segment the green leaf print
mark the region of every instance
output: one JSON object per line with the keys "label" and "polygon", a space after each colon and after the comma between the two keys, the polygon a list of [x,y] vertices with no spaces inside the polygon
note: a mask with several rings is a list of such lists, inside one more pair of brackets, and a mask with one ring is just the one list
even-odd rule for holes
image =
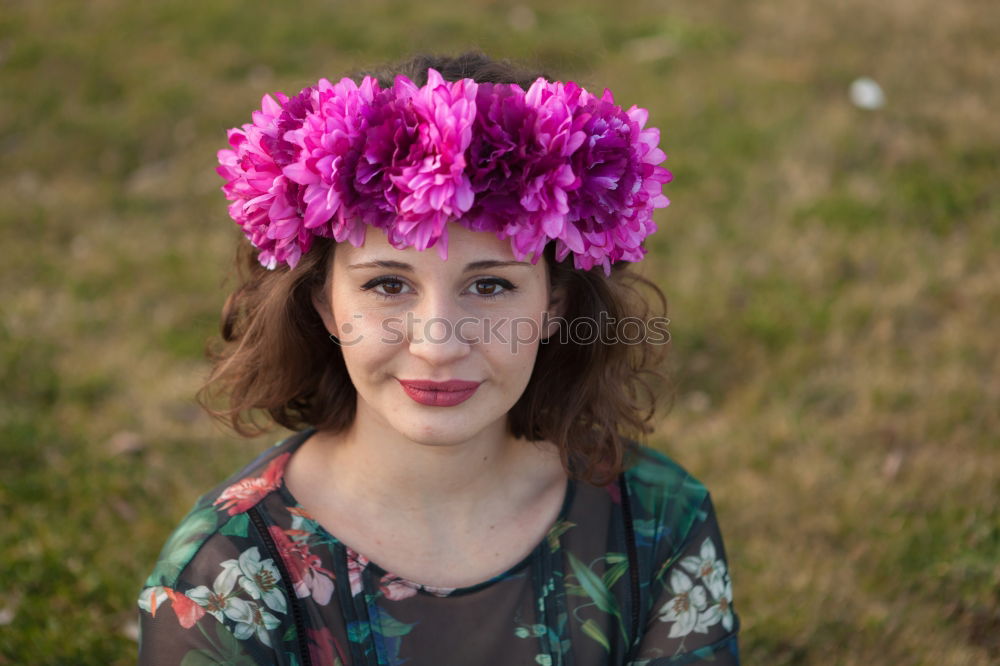
{"label": "green leaf print", "polygon": [[611,589],[614,585],[628,569],[628,562],[626,554],[616,553],[608,553],[604,559],[609,566],[603,575],[602,579],[606,588]]}
{"label": "green leaf print", "polygon": [[146,586],[163,585],[173,587],[177,577],[201,546],[205,538],[215,530],[218,517],[217,511],[213,508],[205,508],[190,513],[175,530],[164,545],[154,570],[147,579]]}
{"label": "green leaf print", "polygon": [[232,658],[225,658],[204,649],[198,649],[187,652],[180,662],[181,666],[254,666],[255,663],[251,657],[245,655]]}
{"label": "green leaf print", "polygon": [[[684,554],[681,552],[676,552],[661,565],[654,575],[654,581],[658,583],[664,580],[667,573],[676,562]],[[707,518],[707,512],[700,508],[693,514],[692,523],[695,521],[702,522]],[[689,529],[695,529],[693,526]]]}
{"label": "green leaf print", "polygon": [[378,623],[381,629],[380,634],[387,637],[393,637],[406,635],[410,632],[415,624],[407,624],[395,619],[389,615],[383,610],[379,610],[378,615],[379,621]]}
{"label": "green leaf print", "polygon": [[238,657],[243,653],[240,643],[230,631],[221,622],[216,624],[216,634],[221,646],[221,651],[228,657]]}
{"label": "green leaf print", "polygon": [[204,648],[191,650],[187,652],[181,661],[181,666],[254,666],[254,660],[244,652],[239,640],[220,622],[215,622],[216,641],[212,641],[201,622],[198,623],[198,628],[205,637],[212,645],[216,652]]}
{"label": "green leaf print", "polygon": [[610,647],[609,642],[597,624],[592,618],[588,618],[582,625],[581,628],[584,633],[599,643],[604,647],[605,651],[610,652]]}
{"label": "green leaf print", "polygon": [[617,621],[624,638],[625,634],[620,613],[614,596],[600,577],[576,558],[571,552],[566,552],[567,556],[574,574],[588,597],[592,600],[599,609],[613,616]]}
{"label": "green leaf print", "polygon": [[370,632],[371,625],[366,622],[355,621],[350,623],[347,628],[349,640],[353,643],[363,643],[367,639]]}
{"label": "green leaf print", "polygon": [[660,452],[651,449],[651,454],[656,458],[656,462],[644,462],[631,468],[628,473],[633,476],[636,482],[628,485],[633,489],[631,495],[647,514],[657,515],[661,509],[675,507],[681,514],[685,513],[687,508],[697,508],[706,492],[705,486],[695,478],[691,476],[673,461]]}
{"label": "green leaf print", "polygon": [[210,665],[217,666],[219,663],[217,656],[213,653],[204,649],[197,649],[187,652],[180,662],[180,666],[203,666]]}
{"label": "green leaf print", "polygon": [[247,537],[249,518],[246,513],[240,513],[233,517],[220,528],[220,534],[228,536]]}
{"label": "green leaf print", "polygon": [[552,526],[547,534],[549,545],[552,551],[555,551],[559,549],[559,538],[567,531],[576,525],[576,523],[562,519]]}
{"label": "green leaf print", "polygon": [[602,579],[576,558],[571,552],[566,552],[574,574],[579,581],[587,596],[591,598],[601,611],[617,614],[617,604],[613,596],[603,583]]}

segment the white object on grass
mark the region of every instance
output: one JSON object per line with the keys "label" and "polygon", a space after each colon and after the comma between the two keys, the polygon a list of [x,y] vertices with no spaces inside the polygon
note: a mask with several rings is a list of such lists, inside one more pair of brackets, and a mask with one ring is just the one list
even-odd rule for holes
{"label": "white object on grass", "polygon": [[868,77],[861,77],[851,82],[849,94],[852,102],[855,106],[864,109],[877,109],[883,107],[885,103],[885,95],[880,85],[875,81]]}

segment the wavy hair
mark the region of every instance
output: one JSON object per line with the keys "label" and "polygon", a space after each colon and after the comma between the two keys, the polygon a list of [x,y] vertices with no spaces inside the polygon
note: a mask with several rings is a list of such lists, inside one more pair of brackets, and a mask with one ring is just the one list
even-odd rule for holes
{"label": "wavy hair", "polygon": [[[610,277],[598,265],[586,272],[575,268],[571,254],[559,263],[555,258],[554,243],[547,244],[543,253],[549,269],[550,291],[564,294],[562,317],[570,325],[541,343],[527,388],[508,414],[510,434],[533,441],[548,440],[558,447],[564,468],[575,480],[606,486],[628,467],[638,439],[655,430],[651,424],[662,397],[668,410],[673,405],[674,389],[664,366],[669,345],[648,342],[625,343],[599,335],[583,343],[565,335],[578,321],[666,320],[667,299],[657,285],[622,261],[612,264]],[[238,244],[235,261],[237,285],[227,298],[221,313],[220,339],[212,339],[205,352],[213,367],[195,399],[212,416],[245,438],[271,431],[276,424],[294,431],[311,426],[334,434],[349,428],[355,416],[357,394],[346,368],[340,345],[332,342],[311,298],[326,283],[337,242],[319,236],[293,269],[284,264],[271,271],[258,264],[255,248],[245,241]],[[357,80],[369,73],[388,86],[397,74],[404,74],[420,86],[426,82],[427,68],[433,67],[448,81],[469,77],[478,82],[516,83],[527,89],[541,74],[472,51],[455,57],[420,55],[395,66],[350,75]]]}

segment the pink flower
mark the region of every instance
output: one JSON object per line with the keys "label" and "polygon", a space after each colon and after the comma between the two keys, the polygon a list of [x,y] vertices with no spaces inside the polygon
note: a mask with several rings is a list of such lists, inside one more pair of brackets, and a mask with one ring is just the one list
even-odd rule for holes
{"label": "pink flower", "polygon": [[516,84],[498,84],[486,83],[479,85],[477,92],[477,112],[472,140],[469,147],[468,167],[475,200],[470,212],[459,222],[472,230],[502,233],[507,225],[515,222],[526,216],[520,200],[522,179],[527,163],[525,156],[532,143],[532,135],[537,111],[526,104],[524,90]]}
{"label": "pink flower", "polygon": [[243,479],[226,488],[213,503],[228,511],[228,515],[234,515],[245,511],[256,504],[259,500],[278,487],[283,476],[285,466],[292,453],[284,453],[272,460],[261,476],[249,479]]}
{"label": "pink flower", "polygon": [[475,99],[477,84],[467,79],[452,83],[444,82],[440,74],[430,68],[427,85],[419,88],[405,76],[397,76],[392,89],[384,91],[374,100],[368,118],[368,126],[363,155],[355,175],[355,187],[360,198],[358,211],[369,223],[387,229],[389,243],[398,249],[410,246],[423,250],[440,240],[438,251],[443,260],[447,258],[447,220],[460,218],[471,207],[474,197],[466,169],[466,152],[472,137],[472,126],[476,111]]}
{"label": "pink flower", "polygon": [[271,525],[269,531],[276,544],[291,579],[297,597],[302,598],[311,596],[320,605],[329,604],[334,588],[334,573],[322,567],[320,557],[310,552],[308,544],[304,541],[290,539],[285,530],[275,525]]}
{"label": "pink flower", "polygon": [[565,225],[569,193],[579,187],[582,181],[574,171],[569,158],[587,138],[581,130],[583,120],[574,117],[574,111],[586,91],[572,83],[553,83],[538,78],[525,95],[525,104],[534,111],[533,125],[529,140],[524,149],[522,171],[518,182],[519,200],[526,214],[505,228],[506,235],[511,236],[516,258],[521,259],[533,253],[537,260],[548,241],[561,237],[567,245],[582,248],[583,244],[576,229]]}
{"label": "pink flower", "polygon": [[557,242],[556,256],[560,261],[572,250],[575,267],[586,270],[599,263],[610,275],[610,263],[622,259],[639,262],[646,251],[640,246],[644,238],[657,229],[652,217],[653,208],[666,206],[669,202],[661,193],[662,184],[670,181],[671,173],[658,165],[667,157],[658,148],[659,133],[656,129],[643,130],[648,113],[635,107],[626,112],[615,104],[610,91],[606,90],[600,99],[591,95],[574,111],[588,139],[571,157],[575,170],[581,177],[581,186],[569,195],[567,223],[578,231],[578,239],[563,235]]}
{"label": "pink flower", "polygon": [[447,220],[460,218],[471,207],[474,197],[466,169],[466,151],[470,144],[476,111],[475,101],[477,84],[468,79],[446,84],[438,72],[432,69],[428,73],[428,82],[410,98],[415,115],[423,123],[416,142],[420,149],[411,151],[408,163],[401,164],[391,180],[403,194],[399,204],[401,216],[395,225],[398,241],[405,247],[411,245],[422,251],[441,235],[439,253],[443,259],[447,259]]}
{"label": "pink flower", "polygon": [[335,238],[339,243],[349,239],[359,247],[364,241],[364,225],[346,212],[358,197],[351,185],[351,177],[356,167],[368,128],[366,110],[379,90],[377,80],[366,77],[360,87],[351,79],[345,78],[335,85],[322,78],[312,92],[311,105],[315,110],[306,115],[300,127],[285,133],[284,138],[300,147],[296,160],[283,168],[282,173],[292,181],[304,187],[303,201],[306,207],[303,219],[305,228],[314,230],[317,234]]}
{"label": "pink flower", "polygon": [[229,130],[228,136],[231,149],[219,150],[217,172],[228,182],[221,188],[231,202],[229,213],[253,244],[261,249],[260,262],[272,269],[278,262],[287,262],[294,267],[303,252],[308,251],[313,237],[301,224],[299,185],[287,180],[282,171],[283,162],[292,150],[279,136],[301,121],[292,112],[301,110],[303,91],[287,109],[288,97],[277,92],[280,103],[267,94],[262,98],[261,109],[252,113],[253,123]]}

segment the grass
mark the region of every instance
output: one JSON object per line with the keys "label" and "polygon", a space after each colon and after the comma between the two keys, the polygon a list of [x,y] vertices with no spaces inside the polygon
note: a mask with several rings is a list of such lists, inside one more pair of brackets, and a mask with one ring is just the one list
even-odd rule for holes
{"label": "grass", "polygon": [[[618,102],[651,108],[676,177],[646,266],[668,295],[679,399],[652,439],[711,487],[727,542],[746,663],[840,665],[881,663],[983,665],[1000,659],[1000,365],[995,333],[1000,323],[1000,196],[1000,127],[993,117],[1000,93],[995,76],[997,7],[976,0],[815,3],[661,3],[535,2],[516,7],[489,1],[405,3],[374,0],[349,7],[311,0],[292,6],[258,2],[50,2],[8,2],[0,18],[0,242],[3,246],[0,392],[0,663],[133,664],[134,598],[165,537],[196,496],[284,433],[246,442],[218,430],[192,403],[205,369],[200,350],[216,329],[232,247],[241,238],[228,218],[213,167],[226,128],[244,123],[263,92],[295,92],[313,80],[423,50],[451,52],[473,47],[536,64],[592,88],[613,87]],[[873,76],[886,90],[887,106],[872,112],[851,107],[846,89],[859,76]]]}

